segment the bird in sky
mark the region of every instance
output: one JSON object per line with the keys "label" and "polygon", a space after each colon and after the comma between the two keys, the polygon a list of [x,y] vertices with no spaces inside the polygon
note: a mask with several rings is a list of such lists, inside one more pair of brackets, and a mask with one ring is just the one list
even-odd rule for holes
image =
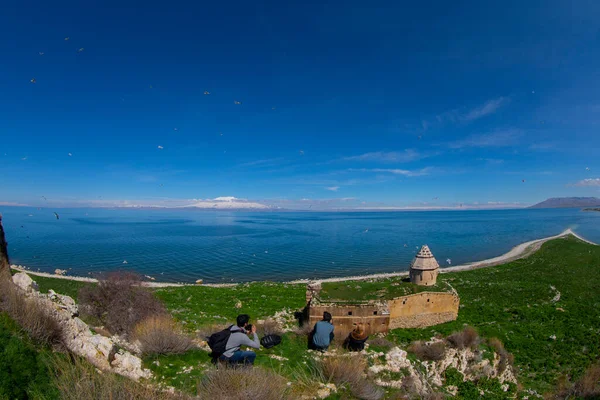
{"label": "bird in sky", "polygon": [[160,145],[158,145],[158,149],[164,149],[164,147]]}
{"label": "bird in sky", "polygon": [[210,92],[205,90],[203,93],[205,95],[210,95]]}
{"label": "bird in sky", "polygon": [[304,150],[300,150],[299,153],[300,155],[304,155]]}
{"label": "bird in sky", "polygon": [[438,200],[438,197],[434,197],[433,200]]}
{"label": "bird in sky", "polygon": [[72,156],[72,153],[68,153],[68,156]]}
{"label": "bird in sky", "polygon": [[41,196],[43,199],[47,201],[47,198],[45,196]]}
{"label": "bird in sky", "polygon": [[27,160],[27,157],[23,157],[23,158],[20,159],[24,161]]}
{"label": "bird in sky", "polygon": [[79,53],[83,52],[84,50],[84,48],[80,48],[76,51]]}
{"label": "bird in sky", "polygon": [[445,262],[447,262],[450,266],[452,262],[450,258],[449,258],[445,260],[447,261]]}
{"label": "bird in sky", "polygon": [[123,264],[128,264],[127,260],[125,260],[124,259]]}
{"label": "bird in sky", "polygon": [[586,167],[586,171],[589,171],[591,169],[588,167]]}
{"label": "bird in sky", "polygon": [[525,183],[527,181],[524,179],[523,178],[522,183]]}
{"label": "bird in sky", "polygon": [[34,78],[33,78],[29,81],[34,84],[36,83],[36,79]]}
{"label": "bird in sky", "polygon": [[39,52],[39,55],[42,56],[44,55],[44,52]]}
{"label": "bird in sky", "polygon": [[67,41],[71,38],[69,37],[65,37],[64,40]]}
{"label": "bird in sky", "polygon": [[235,102],[234,100],[234,104],[237,105],[241,105],[242,103],[241,102],[236,100]]}
{"label": "bird in sky", "polygon": [[55,212],[54,213],[54,214],[57,220],[59,220],[59,214]]}

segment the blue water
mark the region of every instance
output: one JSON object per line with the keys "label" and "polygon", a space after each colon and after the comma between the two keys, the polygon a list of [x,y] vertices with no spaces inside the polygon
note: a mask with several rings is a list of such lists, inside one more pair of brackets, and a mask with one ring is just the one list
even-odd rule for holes
{"label": "blue water", "polygon": [[[600,212],[583,212],[577,209],[358,213],[251,212],[133,209],[42,209],[14,207],[0,207],[7,236],[12,263],[25,265],[32,269],[53,272],[55,268],[68,269],[71,275],[85,275],[126,268],[155,277],[157,281],[193,282],[200,278],[208,282],[263,280],[288,280],[302,278],[320,278],[406,270],[420,245],[427,243],[440,263],[449,257],[455,265],[501,255],[522,242],[557,234],[568,228],[593,241],[600,243]],[[55,218],[53,211],[58,211],[60,219]]]}

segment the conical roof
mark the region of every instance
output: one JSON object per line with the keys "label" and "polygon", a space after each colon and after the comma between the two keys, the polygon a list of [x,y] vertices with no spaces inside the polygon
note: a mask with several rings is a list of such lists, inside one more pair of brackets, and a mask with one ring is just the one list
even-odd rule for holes
{"label": "conical roof", "polygon": [[432,253],[427,245],[423,245],[421,249],[412,262],[411,269],[424,270],[434,270],[439,268],[439,265],[436,260]]}

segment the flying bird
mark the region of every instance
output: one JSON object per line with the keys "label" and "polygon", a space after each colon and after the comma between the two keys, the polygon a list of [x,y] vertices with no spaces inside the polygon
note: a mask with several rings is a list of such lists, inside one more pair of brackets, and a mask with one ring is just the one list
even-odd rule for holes
{"label": "flying bird", "polygon": [[178,128],[175,128],[172,130],[177,131],[178,131]]}
{"label": "flying bird", "polygon": [[41,196],[43,199],[47,201],[47,198],[45,196]]}
{"label": "flying bird", "polygon": [[54,213],[54,214],[57,220],[59,220],[59,214],[55,212]]}
{"label": "flying bird", "polygon": [[72,156],[72,153],[68,153],[68,156]]}
{"label": "flying bird", "polygon": [[445,260],[447,261],[445,262],[447,262],[450,266],[452,262],[450,258],[449,258]]}
{"label": "flying bird", "polygon": [[64,40],[67,41],[71,38],[69,37],[65,37]]}
{"label": "flying bird", "polygon": [[76,51],[79,53],[83,52],[84,50],[84,48],[80,48]]}
{"label": "flying bird", "polygon": [[234,101],[234,104],[236,105],[240,105],[243,104],[239,101]]}
{"label": "flying bird", "polygon": [[164,147],[160,145],[158,145],[158,149],[164,149]]}
{"label": "flying bird", "polygon": [[24,161],[27,160],[27,157],[23,157],[23,158],[20,159]]}
{"label": "flying bird", "polygon": [[33,78],[29,81],[33,84],[37,83],[36,82],[36,79],[34,78]]}
{"label": "flying bird", "polygon": [[302,150],[300,150],[299,153],[300,155],[304,155],[304,151]]}
{"label": "flying bird", "polygon": [[124,259],[123,264],[127,264],[129,263],[125,260]]}
{"label": "flying bird", "polygon": [[589,171],[591,169],[588,167],[586,167],[586,171]]}
{"label": "flying bird", "polygon": [[522,183],[525,183],[527,181],[524,179],[523,178]]}
{"label": "flying bird", "polygon": [[434,197],[433,200],[438,200],[438,197]]}
{"label": "flying bird", "polygon": [[210,95],[210,92],[205,90],[203,93],[205,95]]}
{"label": "flying bird", "polygon": [[39,52],[39,55],[42,56],[44,55],[44,52]]}

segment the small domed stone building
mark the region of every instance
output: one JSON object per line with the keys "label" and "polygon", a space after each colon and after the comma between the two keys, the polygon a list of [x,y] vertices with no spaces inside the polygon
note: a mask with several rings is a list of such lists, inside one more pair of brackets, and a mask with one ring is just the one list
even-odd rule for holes
{"label": "small domed stone building", "polygon": [[436,280],[439,272],[439,265],[432,253],[427,245],[424,245],[416,256],[411,265],[410,272],[410,279],[411,283],[424,286],[431,286],[436,284]]}

